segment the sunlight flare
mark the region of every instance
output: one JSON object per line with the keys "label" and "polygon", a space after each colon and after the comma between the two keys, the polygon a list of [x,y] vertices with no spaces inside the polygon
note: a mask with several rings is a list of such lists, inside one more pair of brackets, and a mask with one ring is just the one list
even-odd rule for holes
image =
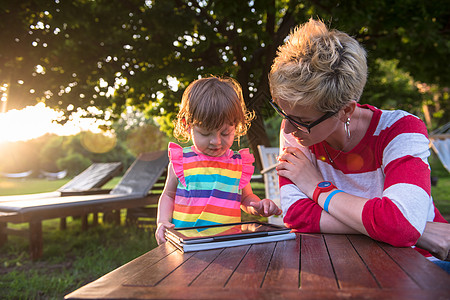
{"label": "sunlight flare", "polygon": [[48,107],[43,103],[39,103],[34,106],[28,106],[20,111],[14,109],[4,113],[0,113],[0,142],[7,142],[24,141],[36,138],[46,134],[53,134],[65,136],[78,134],[82,131],[94,131],[98,132],[98,126],[107,123],[103,120],[98,120],[91,118],[82,118],[82,112],[77,112],[73,114],[73,118],[63,125],[56,122],[63,114]]}

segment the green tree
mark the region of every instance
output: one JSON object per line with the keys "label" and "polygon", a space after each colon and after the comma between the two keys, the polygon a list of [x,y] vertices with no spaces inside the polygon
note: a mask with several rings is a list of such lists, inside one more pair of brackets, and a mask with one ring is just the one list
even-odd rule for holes
{"label": "green tree", "polygon": [[[209,74],[232,76],[241,83],[247,106],[256,112],[257,117],[248,134],[249,142],[255,153],[257,144],[270,145],[262,120],[274,114],[267,105],[269,94],[267,76],[277,48],[284,40],[293,27],[313,17],[322,19],[332,27],[348,32],[362,42],[369,53],[369,64],[374,72],[370,74],[367,95],[379,97],[383,82],[379,77],[386,73],[377,59],[388,61],[397,59],[397,67],[410,75],[414,80],[445,87],[450,83],[450,73],[441,67],[450,55],[449,1],[441,0],[434,1],[404,0],[394,2],[386,0],[360,1],[305,1],[271,0],[246,1],[192,0],[129,0],[61,1],[29,0],[25,1],[7,1],[1,5],[0,67],[0,80],[8,85],[8,107],[19,107],[39,101],[45,101],[47,105],[65,110],[69,115],[73,108],[95,106],[103,110],[110,109],[114,117],[118,118],[125,107],[131,105],[149,115],[161,116],[162,127],[169,131],[184,88],[194,79]],[[421,106],[422,99],[410,95],[419,91],[408,91],[409,101],[419,101],[414,106]],[[402,96],[408,87],[402,86],[398,96]],[[397,88],[399,84],[390,84],[388,88]],[[404,102],[399,98],[397,104]],[[372,98],[366,97],[368,103]]]}
{"label": "green tree", "polygon": [[[65,136],[61,145],[61,149],[64,154],[61,158],[65,158],[74,154],[80,154],[91,162],[122,162],[125,170],[129,167],[134,160],[134,156],[129,151],[126,146],[124,139],[115,137],[114,143],[114,147],[109,147],[107,149],[101,144],[99,148],[101,151],[96,151],[96,135],[89,132],[80,132],[82,133],[72,136]],[[106,141],[104,144],[111,146],[111,141]],[[90,139],[86,142],[86,138]],[[109,150],[106,152],[102,152],[106,150]]]}
{"label": "green tree", "polygon": [[63,149],[61,146],[65,137],[53,135],[47,135],[48,137],[40,149],[38,157],[39,161],[40,169],[47,172],[55,172],[63,170],[56,164],[57,160],[64,157],[67,153]]}
{"label": "green tree", "polygon": [[367,84],[363,98],[360,102],[367,102],[375,106],[387,109],[402,109],[420,116],[422,113],[422,106],[420,104],[423,99],[422,94],[419,93],[412,77],[398,68],[399,60],[388,60],[376,59],[369,67],[369,73],[371,77]]}
{"label": "green tree", "polygon": [[22,141],[3,143],[0,144],[0,154],[2,158],[0,162],[0,172],[7,173],[17,173],[26,172],[32,170],[34,176],[39,174],[40,165],[39,156],[39,152],[44,142],[45,137],[41,137],[41,138],[30,141]]}
{"label": "green tree", "polygon": [[57,163],[58,167],[61,169],[67,170],[69,176],[75,176],[79,174],[88,167],[92,164],[92,161],[88,158],[79,153],[72,153],[64,157],[57,159],[56,163]]}

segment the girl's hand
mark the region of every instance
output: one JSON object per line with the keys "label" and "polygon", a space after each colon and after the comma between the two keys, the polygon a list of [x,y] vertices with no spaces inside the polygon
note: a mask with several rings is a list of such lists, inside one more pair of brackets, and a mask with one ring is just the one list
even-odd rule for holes
{"label": "girl's hand", "polygon": [[167,222],[162,222],[164,223],[158,223],[155,235],[158,245],[160,245],[166,242],[165,236],[165,232],[167,228],[174,228],[175,225],[171,223]]}
{"label": "girl's hand", "polygon": [[253,209],[253,214],[262,216],[267,217],[268,217],[275,214],[275,215],[279,215],[283,212],[282,211],[272,200],[268,199],[262,199],[261,201],[248,203]]}
{"label": "girl's hand", "polygon": [[313,193],[318,183],[324,180],[321,174],[312,163],[304,154],[300,149],[293,147],[288,147],[278,156],[279,163],[276,168],[278,175],[289,179],[306,195],[312,200]]}

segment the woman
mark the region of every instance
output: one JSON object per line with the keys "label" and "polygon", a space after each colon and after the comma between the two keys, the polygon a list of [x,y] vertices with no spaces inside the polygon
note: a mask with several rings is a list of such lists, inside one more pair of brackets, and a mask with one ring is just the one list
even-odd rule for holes
{"label": "woman", "polygon": [[[287,226],[301,232],[346,233],[361,233],[398,247],[418,245],[426,248],[441,259],[447,259],[450,245],[450,227],[435,207],[431,196],[430,169],[427,160],[429,153],[427,130],[421,119],[403,111],[384,111],[369,105],[358,104],[364,88],[367,76],[366,52],[355,39],[342,32],[335,30],[329,31],[323,23],[312,19],[292,32],[288,41],[280,47],[271,69],[269,80],[272,97],[271,104],[284,119],[280,135],[280,162],[277,167],[280,183],[282,209],[285,214],[284,221]],[[427,251],[420,250],[425,256],[431,256]]]}

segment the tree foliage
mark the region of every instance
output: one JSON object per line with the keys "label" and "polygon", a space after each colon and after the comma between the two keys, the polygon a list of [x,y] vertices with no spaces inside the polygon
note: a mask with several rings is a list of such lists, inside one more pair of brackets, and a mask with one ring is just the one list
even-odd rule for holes
{"label": "tree foliage", "polygon": [[[371,72],[363,101],[370,103],[373,99],[386,104],[382,98],[391,94],[388,103],[393,107],[404,102],[405,91],[411,106],[420,106],[421,97],[410,82],[419,81],[445,87],[449,85],[450,75],[443,64],[450,56],[450,3],[444,0],[430,1],[411,0],[335,1],[327,0],[319,1],[260,0],[256,1],[182,0],[94,0],[51,1],[45,0],[26,0],[22,1],[2,1],[0,16],[0,75],[1,83],[9,85],[8,108],[20,108],[42,100],[49,106],[65,110],[68,116],[73,108],[95,106],[103,110],[109,109],[116,118],[130,105],[150,115],[161,116],[162,127],[169,130],[184,88],[194,79],[209,74],[231,76],[238,80],[242,86],[245,100],[249,108],[255,110],[257,116],[248,134],[253,150],[257,144],[270,145],[262,120],[273,114],[266,103],[269,96],[267,76],[278,46],[282,44],[293,27],[306,21],[311,17],[320,18],[333,28],[337,28],[356,37],[368,50]],[[381,77],[386,75],[386,61],[394,60],[399,71],[409,73],[411,80],[390,79],[387,83]]]}

